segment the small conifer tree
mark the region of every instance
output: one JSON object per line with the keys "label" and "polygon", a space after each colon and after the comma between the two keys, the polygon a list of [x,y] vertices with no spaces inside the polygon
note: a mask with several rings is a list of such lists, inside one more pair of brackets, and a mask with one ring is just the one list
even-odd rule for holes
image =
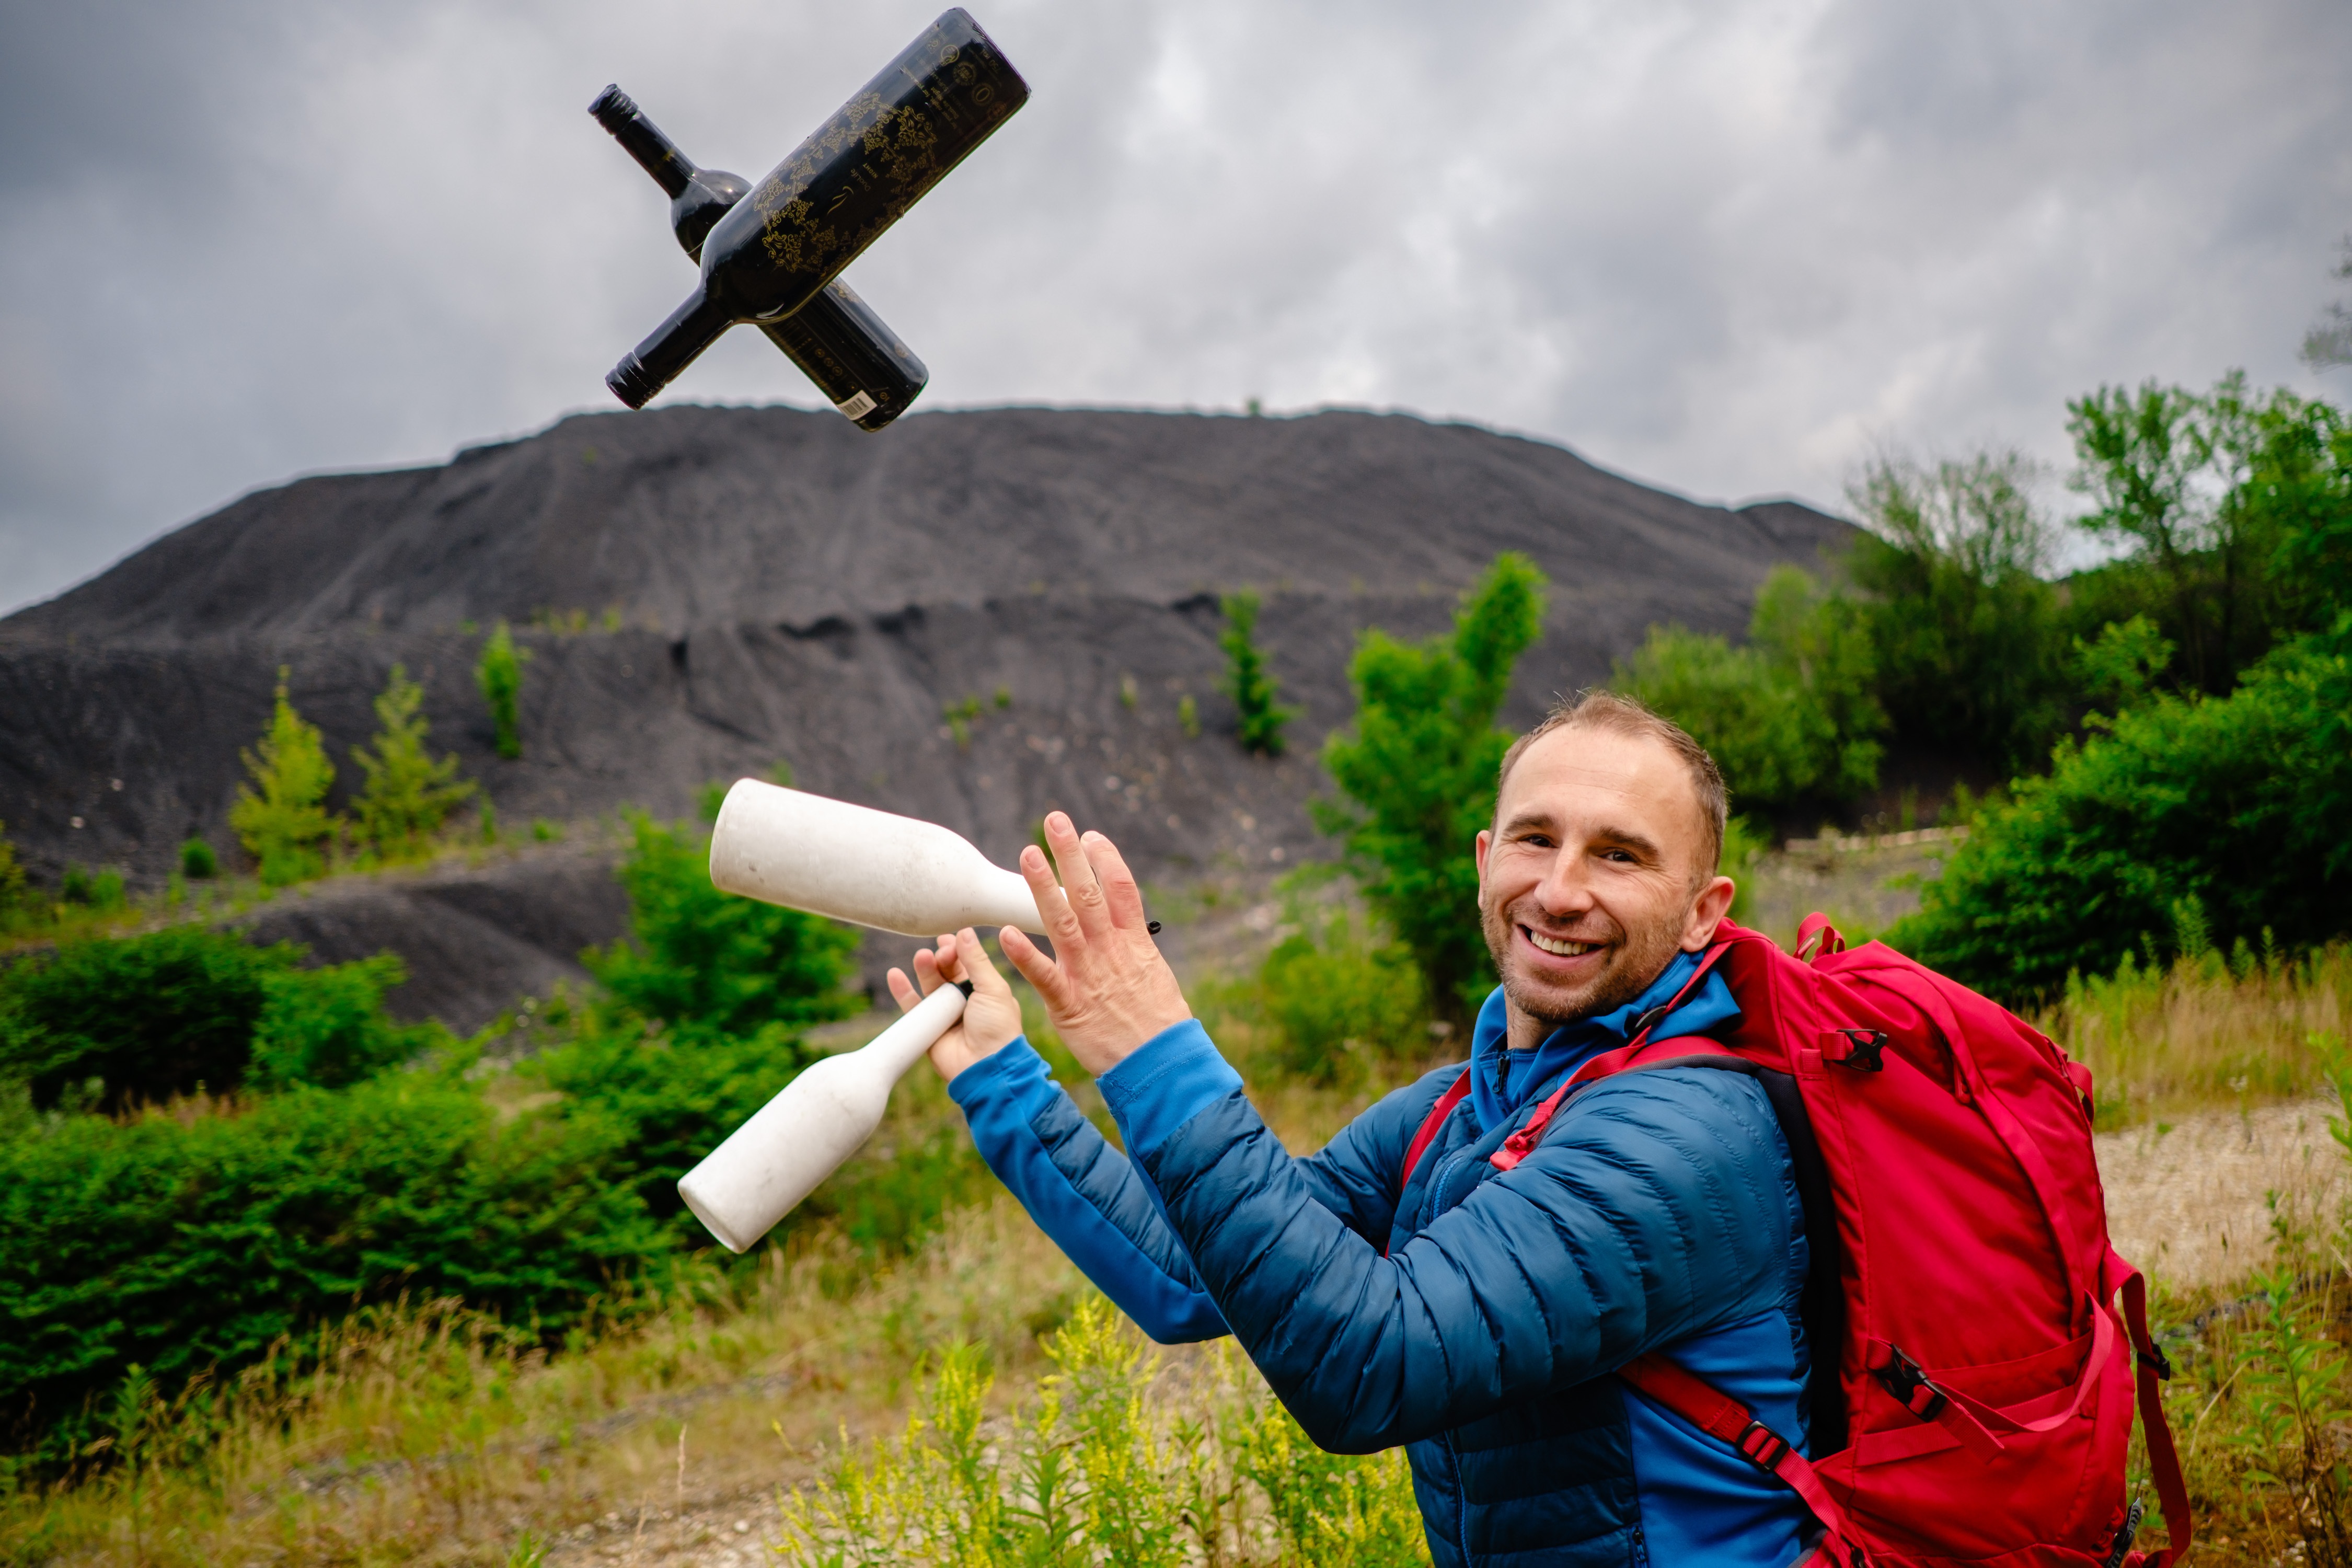
{"label": "small conifer tree", "polygon": [[5,836],[5,822],[0,822],[0,917],[4,917],[26,899],[28,891],[26,875],[17,858],[14,843]]}
{"label": "small conifer tree", "polygon": [[1228,668],[1219,688],[1234,701],[1238,715],[1238,738],[1244,751],[1279,756],[1285,745],[1282,731],[1300,710],[1276,702],[1278,687],[1254,637],[1261,605],[1258,594],[1246,590],[1223,596],[1221,604],[1226,625],[1218,640],[1228,659]]}
{"label": "small conifer tree", "polygon": [[476,668],[477,682],[491,711],[496,730],[496,747],[501,756],[510,760],[520,758],[519,721],[519,703],[522,664],[529,658],[529,650],[516,648],[508,623],[501,619],[486,643]]}
{"label": "small conifer tree", "polygon": [[367,774],[367,784],[353,805],[360,837],[386,860],[417,856],[439,830],[450,811],[475,793],[474,784],[456,778],[458,760],[450,754],[435,761],[426,746],[429,726],[421,710],[423,690],[396,662],[385,689],[373,704],[380,726],[370,749],[353,748],[352,756]]}
{"label": "small conifer tree", "polygon": [[230,814],[230,824],[249,853],[258,861],[264,883],[278,887],[322,873],[326,850],[340,824],[324,802],[336,776],[317,727],[301,720],[290,702],[288,690],[289,668],[281,666],[271,723],[256,748],[240,752],[253,783],[242,786]]}

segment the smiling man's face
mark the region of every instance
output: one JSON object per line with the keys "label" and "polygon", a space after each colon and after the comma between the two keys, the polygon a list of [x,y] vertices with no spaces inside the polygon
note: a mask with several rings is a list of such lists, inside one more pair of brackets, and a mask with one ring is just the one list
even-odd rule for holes
{"label": "smiling man's face", "polygon": [[1553,1026],[1612,1010],[1639,996],[1677,952],[1706,946],[1732,900],[1733,883],[1715,873],[1696,790],[1683,762],[1658,739],[1570,726],[1552,731],[1527,747],[1504,782],[1494,828],[1476,839],[1482,922],[1510,1005],[1512,1047],[1531,1047]]}

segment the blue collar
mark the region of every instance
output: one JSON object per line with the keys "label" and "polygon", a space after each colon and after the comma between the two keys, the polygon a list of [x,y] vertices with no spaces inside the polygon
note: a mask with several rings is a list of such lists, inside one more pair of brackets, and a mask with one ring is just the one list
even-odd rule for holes
{"label": "blue collar", "polygon": [[[1530,1052],[1507,1049],[1507,1016],[1503,991],[1498,985],[1483,1005],[1474,1030],[1472,1063],[1475,1111],[1482,1135],[1505,1124],[1526,1104],[1594,1056],[1628,1043],[1636,1018],[1671,1001],[1698,966],[1701,955],[1680,952],[1640,996],[1612,1012],[1561,1026]],[[1701,985],[1653,1030],[1653,1038],[1710,1034],[1741,1015],[1718,971],[1710,973]]]}

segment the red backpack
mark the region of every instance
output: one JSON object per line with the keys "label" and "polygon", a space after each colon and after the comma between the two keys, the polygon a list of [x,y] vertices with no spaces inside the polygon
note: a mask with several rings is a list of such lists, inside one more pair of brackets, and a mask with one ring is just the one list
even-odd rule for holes
{"label": "red backpack", "polygon": [[[2171,1370],[2147,1330],[2144,1279],[2111,1248],[2094,1153],[2090,1075],[2047,1038],[2000,1006],[1875,942],[1850,952],[1819,913],[1800,927],[1798,957],[1727,921],[1684,994],[1719,969],[1742,1012],[1725,1038],[1635,1039],[1580,1067],[1490,1159],[1506,1171],[1526,1157],[1563,1100],[1578,1088],[1615,1072],[1700,1064],[1746,1070],[1766,1089],[1790,1145],[1813,1258],[1801,1312],[1816,1362],[1810,1461],[1735,1401],[1654,1352],[1618,1370],[1617,1376],[1795,1489],[1825,1531],[1818,1561],[1856,1568],[2167,1568],[2188,1552],[2193,1526],[2158,1384]],[[2135,1394],[2170,1544],[2159,1552],[2132,1551],[2143,1505],[2124,1493]],[[1440,1101],[1405,1156],[1406,1176],[1470,1082],[1466,1072]]]}

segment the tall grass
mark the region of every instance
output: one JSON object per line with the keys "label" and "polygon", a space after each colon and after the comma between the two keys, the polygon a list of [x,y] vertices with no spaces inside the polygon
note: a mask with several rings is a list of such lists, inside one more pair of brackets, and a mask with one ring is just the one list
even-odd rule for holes
{"label": "tall grass", "polygon": [[2108,978],[2071,976],[2062,1002],[2032,1020],[2095,1076],[2100,1130],[2118,1128],[2210,1106],[2239,1106],[2314,1095],[2325,1089],[2322,1056],[2311,1047],[2315,1037],[2344,1035],[2347,998],[2352,1000],[2352,950],[2339,945],[2299,957],[2254,954],[2242,946],[2233,956],[2207,949],[2160,965],[2129,958]]}
{"label": "tall grass", "polygon": [[901,1435],[861,1447],[844,1438],[814,1486],[795,1489],[781,1509],[785,1535],[778,1553],[800,1568],[886,1568],[934,1563],[985,1568],[1000,1564],[1188,1568],[1192,1564],[1311,1564],[1320,1568],[1376,1568],[1428,1563],[1408,1470],[1400,1449],[1365,1457],[1328,1455],[1316,1448],[1228,1344],[1194,1355],[1189,1376],[1165,1377],[1161,1360],[1101,1297],[1089,1295],[1043,1348],[1054,1369],[1009,1415],[991,1416],[988,1400],[994,1380],[976,1346],[951,1346],[919,1394]]}

